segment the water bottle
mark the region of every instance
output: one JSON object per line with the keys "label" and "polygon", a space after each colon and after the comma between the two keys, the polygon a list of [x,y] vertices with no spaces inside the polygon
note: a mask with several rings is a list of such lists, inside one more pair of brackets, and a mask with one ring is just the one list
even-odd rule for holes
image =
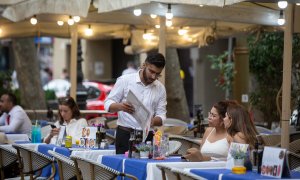
{"label": "water bottle", "polygon": [[32,143],[41,143],[41,128],[40,126],[36,124],[36,125],[32,127],[32,133],[31,137]]}

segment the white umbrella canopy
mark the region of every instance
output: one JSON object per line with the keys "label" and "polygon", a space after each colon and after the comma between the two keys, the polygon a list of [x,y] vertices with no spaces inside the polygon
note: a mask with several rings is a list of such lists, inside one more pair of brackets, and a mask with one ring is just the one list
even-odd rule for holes
{"label": "white umbrella canopy", "polygon": [[[130,41],[134,47],[144,49],[145,46],[152,47],[157,47],[158,43],[157,38],[159,31],[153,27],[159,23],[159,18],[151,19],[150,14],[156,14],[160,16],[164,16],[168,5],[157,2],[143,3],[137,7],[141,8],[143,12],[142,16],[137,17],[132,14],[133,7],[125,8],[116,11],[103,13],[98,13],[100,7],[102,9],[105,3],[101,1],[94,1],[95,7],[90,5],[90,1],[76,0],[24,0],[16,4],[8,5],[4,10],[0,22],[2,31],[0,38],[32,36],[43,36],[70,37],[70,27],[66,23],[62,26],[58,26],[56,22],[59,20],[67,21],[70,15],[81,15],[82,11],[77,11],[78,6],[82,6],[86,17],[82,16],[81,20],[78,24],[78,34],[79,38],[94,39],[121,38],[127,43],[130,37],[137,40]],[[206,45],[206,37],[211,36],[218,38],[235,35],[235,34],[246,33],[262,26],[277,27],[277,20],[279,12],[272,4],[268,4],[266,7],[247,2],[243,2],[224,7],[212,6],[199,7],[198,5],[190,5],[199,3],[201,1],[189,1],[188,4],[183,4],[177,2],[172,7],[172,11],[174,15],[172,28],[167,28],[167,46],[172,47],[176,47],[201,46]],[[143,40],[143,33],[145,29],[152,34],[153,38],[150,40]],[[36,13],[38,24],[34,26],[29,23],[29,18]],[[90,24],[94,32],[93,36],[86,36],[84,32]],[[181,27],[187,29],[186,36],[179,36],[178,31]],[[174,2],[176,1],[162,1],[166,3]],[[240,1],[226,1],[226,3],[232,2],[232,3]],[[23,11],[26,6],[29,12]],[[218,1],[206,1],[211,3]],[[140,1],[129,1],[132,2],[142,2]],[[47,3],[54,3],[48,6]],[[37,8],[38,3],[41,7]],[[73,5],[77,8],[72,9]],[[70,4],[70,7],[64,7]],[[78,4],[84,3],[83,6]],[[19,22],[11,22],[16,20]],[[71,1],[76,3],[69,3]]]}
{"label": "white umbrella canopy", "polygon": [[[153,0],[97,0],[100,5],[98,8],[98,12],[101,13],[105,12],[109,12],[126,8],[138,6],[144,4],[148,4],[154,2]],[[217,6],[222,7],[226,5],[231,5],[239,2],[246,1],[244,0],[158,0],[160,1],[155,1],[158,2],[168,4],[181,4],[198,5]]]}
{"label": "white umbrella canopy", "polygon": [[34,15],[41,14],[45,14],[49,13],[54,14],[64,14],[75,15],[85,17],[87,16],[91,0],[25,0],[23,1],[14,1],[18,3],[16,3],[6,8],[2,14],[2,16],[14,22],[17,22],[33,16]]}

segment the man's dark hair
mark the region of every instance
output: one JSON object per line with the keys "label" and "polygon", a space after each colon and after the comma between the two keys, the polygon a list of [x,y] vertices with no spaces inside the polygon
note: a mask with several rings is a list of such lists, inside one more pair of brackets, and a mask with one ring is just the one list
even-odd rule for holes
{"label": "man's dark hair", "polygon": [[164,56],[160,53],[152,53],[148,54],[148,55],[145,61],[146,62],[150,64],[152,64],[159,68],[164,68],[165,64],[165,60]]}
{"label": "man's dark hair", "polygon": [[17,105],[17,98],[13,93],[9,92],[5,93],[2,95],[7,95],[10,102],[12,102],[13,105]]}

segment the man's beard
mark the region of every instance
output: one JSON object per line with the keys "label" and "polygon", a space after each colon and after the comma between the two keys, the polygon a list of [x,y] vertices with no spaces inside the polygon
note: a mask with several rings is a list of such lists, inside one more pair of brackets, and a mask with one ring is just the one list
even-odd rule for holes
{"label": "man's beard", "polygon": [[147,77],[146,70],[146,68],[144,68],[143,73],[143,78],[146,84],[150,84],[154,82],[156,80],[153,80]]}

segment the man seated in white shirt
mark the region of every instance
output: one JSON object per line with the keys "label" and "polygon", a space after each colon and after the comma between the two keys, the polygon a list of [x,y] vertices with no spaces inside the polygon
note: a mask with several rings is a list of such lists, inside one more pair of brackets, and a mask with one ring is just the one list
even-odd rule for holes
{"label": "man seated in white shirt", "polygon": [[3,114],[0,118],[0,132],[11,133],[26,134],[30,134],[31,130],[32,124],[29,118],[26,113],[21,106],[17,105],[17,99],[15,95],[11,93],[5,93],[1,95],[0,104],[0,109]]}

